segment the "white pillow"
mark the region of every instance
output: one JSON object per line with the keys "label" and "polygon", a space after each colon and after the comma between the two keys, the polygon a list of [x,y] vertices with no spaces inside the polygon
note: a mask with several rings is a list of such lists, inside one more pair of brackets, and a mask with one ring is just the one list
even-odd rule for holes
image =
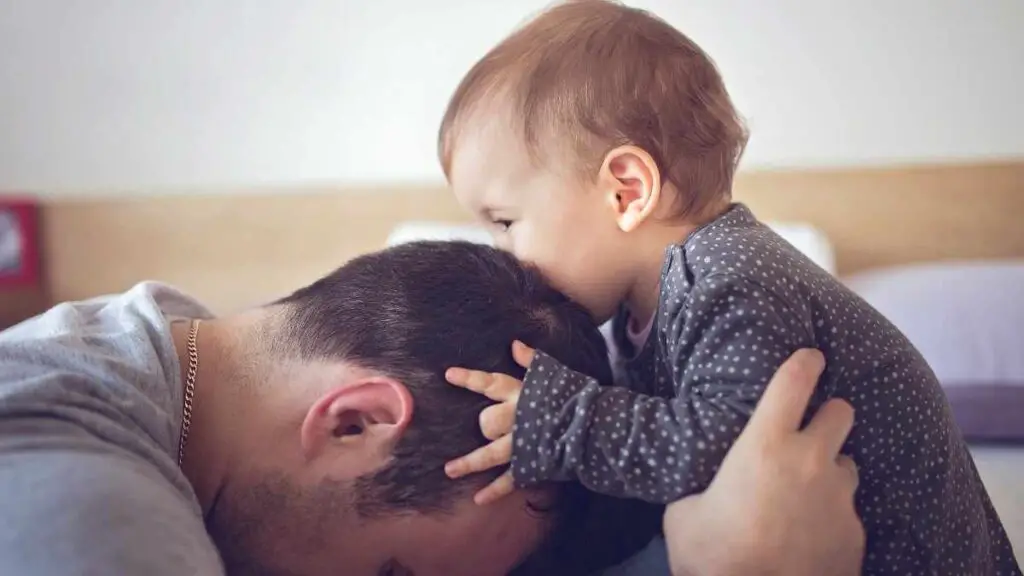
{"label": "white pillow", "polygon": [[462,240],[487,245],[492,245],[491,235],[482,227],[478,226],[439,222],[423,221],[410,221],[398,225],[391,233],[385,242],[388,247],[404,243],[423,240],[443,240],[447,241]]}
{"label": "white pillow", "polygon": [[[492,246],[491,235],[482,227],[474,225],[424,221],[410,221],[398,225],[388,237],[386,244],[388,246],[419,240],[463,240]],[[829,273],[835,274],[835,263],[834,252],[831,244],[823,232],[809,224],[776,222],[768,224],[771,228]]]}
{"label": "white pillow", "polygon": [[824,232],[810,224],[798,222],[769,222],[764,223],[791,244],[816,264],[832,275],[836,275],[836,264],[834,250],[832,244]]}

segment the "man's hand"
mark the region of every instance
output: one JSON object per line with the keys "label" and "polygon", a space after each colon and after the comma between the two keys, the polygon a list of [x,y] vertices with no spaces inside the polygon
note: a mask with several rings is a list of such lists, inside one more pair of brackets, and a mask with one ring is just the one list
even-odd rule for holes
{"label": "man's hand", "polygon": [[[481,410],[480,425],[483,434],[491,443],[446,464],[445,471],[450,478],[457,478],[510,463],[513,447],[512,433],[518,401],[522,390],[522,382],[506,374],[481,372],[462,368],[450,368],[446,373],[446,379],[452,384],[481,394],[499,403]],[[510,469],[477,493],[474,497],[475,502],[482,505],[496,500],[512,492],[515,487]],[[528,368],[534,357],[534,350],[517,341],[512,343],[512,354],[515,361],[524,368]]]}
{"label": "man's hand", "polygon": [[838,453],[853,426],[853,409],[842,400],[833,400],[823,405],[806,428],[800,431],[800,424],[824,366],[823,356],[815,350],[796,351],[780,368],[768,386],[750,421],[728,454],[706,492],[680,500],[667,508],[663,523],[672,572],[676,576],[758,575],[817,576],[823,575],[851,576],[860,574],[865,541],[864,530],[853,505],[858,479],[853,461]]}

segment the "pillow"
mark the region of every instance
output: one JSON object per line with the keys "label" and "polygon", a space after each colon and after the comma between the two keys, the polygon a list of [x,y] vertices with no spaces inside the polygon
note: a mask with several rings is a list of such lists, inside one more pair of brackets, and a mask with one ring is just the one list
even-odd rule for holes
{"label": "pillow", "polygon": [[809,224],[797,222],[776,222],[768,221],[764,223],[806,256],[813,262],[832,275],[836,275],[836,264],[833,246],[823,231]]}
{"label": "pillow", "polygon": [[486,245],[492,245],[492,240],[490,235],[483,227],[463,224],[423,221],[412,221],[399,224],[391,233],[386,242],[387,247],[409,242],[424,240],[463,240]]}
{"label": "pillow", "polygon": [[1024,442],[1024,286],[1024,261],[973,261],[899,267],[865,273],[846,279],[847,285],[894,323],[921,352],[936,374],[945,391],[962,432],[970,440]]}
{"label": "pillow", "polygon": [[[464,240],[487,245],[493,244],[490,235],[483,227],[464,224],[424,221],[412,221],[399,224],[388,237],[386,247],[417,240]],[[768,222],[768,226],[829,273],[835,274],[835,260],[832,246],[823,232],[808,224],[798,223]]]}

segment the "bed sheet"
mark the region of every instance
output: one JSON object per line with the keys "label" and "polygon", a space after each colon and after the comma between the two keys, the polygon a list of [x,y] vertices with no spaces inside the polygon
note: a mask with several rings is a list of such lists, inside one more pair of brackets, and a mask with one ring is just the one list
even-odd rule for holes
{"label": "bed sheet", "polygon": [[[971,451],[983,481],[1006,529],[1018,559],[1022,559],[1024,551],[1024,446],[972,446]],[[621,565],[604,572],[602,576],[665,576],[669,574],[664,542],[659,539],[655,541],[639,554]]]}
{"label": "bed sheet", "polygon": [[1024,562],[1024,446],[983,446],[975,445],[971,450],[976,464],[983,481],[1006,530],[1019,562]]}

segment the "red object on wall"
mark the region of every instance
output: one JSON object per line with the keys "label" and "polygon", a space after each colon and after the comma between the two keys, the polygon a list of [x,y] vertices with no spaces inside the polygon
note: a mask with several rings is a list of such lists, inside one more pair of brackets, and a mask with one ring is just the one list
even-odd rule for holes
{"label": "red object on wall", "polygon": [[29,199],[0,197],[0,288],[38,285],[41,281],[40,274],[39,224],[39,211],[37,202]]}

